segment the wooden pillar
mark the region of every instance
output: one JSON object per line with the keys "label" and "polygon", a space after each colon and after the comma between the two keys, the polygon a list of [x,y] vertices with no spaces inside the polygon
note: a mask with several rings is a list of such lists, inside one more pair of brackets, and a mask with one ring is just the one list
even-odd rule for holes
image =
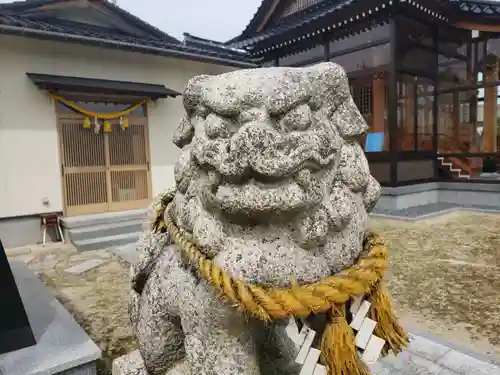
{"label": "wooden pillar", "polygon": [[405,83],[404,86],[404,124],[403,122],[404,130],[403,139],[401,139],[400,149],[407,151],[415,149],[414,140],[415,131],[414,122],[414,118],[413,114],[414,110],[413,84],[409,84]]}
{"label": "wooden pillar", "polygon": [[385,79],[383,75],[375,75],[373,80],[372,87],[372,110],[373,132],[381,132],[386,133],[386,122],[385,118],[386,108],[386,84]]}
{"label": "wooden pillar", "polygon": [[[453,96],[452,113],[451,115],[452,119],[452,136],[457,144],[458,146],[460,143],[460,102],[459,93],[457,92],[453,92]],[[459,152],[460,150],[458,149],[456,150],[453,151]]]}
{"label": "wooden pillar", "polygon": [[390,22],[390,60],[389,67],[386,78],[387,78],[387,119],[388,117],[387,125],[389,137],[390,174],[390,186],[394,187],[398,185],[398,159],[397,130],[397,103],[398,99],[397,66],[397,38],[398,40],[396,20],[393,18]]}
{"label": "wooden pillar", "polygon": [[324,60],[325,62],[329,62],[330,60],[330,42],[328,38],[324,38]]}
{"label": "wooden pillar", "polygon": [[[484,88],[484,114],[483,137],[483,152],[497,152],[497,86],[492,86]],[[494,82],[498,80],[499,73],[498,66],[498,59],[496,58],[487,68],[485,72],[485,82]]]}

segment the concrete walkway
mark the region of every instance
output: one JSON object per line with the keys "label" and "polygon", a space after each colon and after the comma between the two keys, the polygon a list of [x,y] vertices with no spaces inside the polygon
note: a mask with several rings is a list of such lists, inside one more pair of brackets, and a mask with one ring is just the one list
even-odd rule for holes
{"label": "concrete walkway", "polygon": [[482,358],[478,355],[454,349],[450,347],[424,337],[412,335],[412,340],[409,349],[396,357],[392,355],[386,357],[375,364],[372,368],[373,375],[500,375],[500,367],[487,358]]}

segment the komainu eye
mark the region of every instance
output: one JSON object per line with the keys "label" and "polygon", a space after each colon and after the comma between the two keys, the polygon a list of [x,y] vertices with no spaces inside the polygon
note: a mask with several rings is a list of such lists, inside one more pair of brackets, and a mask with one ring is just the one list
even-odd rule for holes
{"label": "komainu eye", "polygon": [[285,114],[280,121],[283,129],[290,131],[296,131],[305,130],[309,128],[311,124],[312,120],[312,113],[310,108],[307,104],[303,104],[294,108]]}
{"label": "komainu eye", "polygon": [[211,112],[206,118],[205,121],[205,130],[206,134],[209,139],[224,138],[228,138],[230,134],[231,125],[231,121]]}

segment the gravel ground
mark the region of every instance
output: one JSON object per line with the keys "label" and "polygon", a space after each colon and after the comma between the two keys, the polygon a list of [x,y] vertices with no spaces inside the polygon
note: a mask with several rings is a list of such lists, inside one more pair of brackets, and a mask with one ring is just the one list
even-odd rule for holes
{"label": "gravel ground", "polygon": [[500,358],[500,250],[500,215],[468,212],[456,212],[416,222],[407,222],[394,220],[372,219],[371,226],[385,237],[389,244],[391,252],[391,267],[388,276],[389,287],[396,307],[404,324],[414,331],[423,331],[430,332],[446,340],[467,346],[474,350]]}
{"label": "gravel ground", "polygon": [[[391,249],[391,267],[387,276],[394,303],[404,325],[414,332],[429,332],[446,340],[467,346],[474,350],[500,358],[500,215],[468,212],[456,212],[415,222],[371,218],[371,227],[385,237]],[[30,252],[36,257],[29,264],[103,351],[103,359],[99,364],[99,375],[110,375],[112,359],[136,349],[136,344],[129,326],[127,310],[128,292],[128,265],[107,250],[79,253],[67,246],[61,248],[56,246]],[[64,270],[83,261],[99,258],[107,260],[104,264],[81,275],[68,275]]]}
{"label": "gravel ground", "polygon": [[[112,361],[118,357],[136,349],[137,345],[130,329],[128,317],[128,265],[110,252],[105,250],[80,253],[73,249],[63,249],[52,246],[50,250],[32,251],[36,256],[28,265],[51,290],[57,298],[72,315],[92,339],[102,349],[103,357],[98,364],[98,375],[111,375]],[[63,270],[91,259],[104,259],[105,263],[80,275],[72,275]]]}

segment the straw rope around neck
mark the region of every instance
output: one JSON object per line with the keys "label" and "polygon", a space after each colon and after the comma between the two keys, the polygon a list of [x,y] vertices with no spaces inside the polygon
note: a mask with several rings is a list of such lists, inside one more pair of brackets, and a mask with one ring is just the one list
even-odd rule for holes
{"label": "straw rope around neck", "polygon": [[378,323],[373,333],[386,341],[385,354],[390,350],[398,354],[408,343],[408,336],[398,324],[392,309],[386,288],[382,280],[388,265],[388,250],[381,237],[373,233],[366,233],[364,240],[364,252],[355,265],[315,283],[293,286],[289,288],[272,288],[247,283],[234,277],[219,267],[199,250],[186,232],[177,226],[170,212],[170,204],[174,196],[174,192],[168,192],[161,201],[161,205],[153,221],[152,230],[168,232],[173,243],[179,245],[184,261],[195,269],[197,273],[227,301],[235,307],[248,313],[255,318],[265,322],[291,317],[305,318],[313,314],[327,313],[329,322],[323,334],[321,348],[323,362],[327,365],[329,375],[364,375],[369,373],[365,366],[358,360],[354,343],[354,335],[345,318],[345,304],[352,298],[363,295],[370,299],[371,305],[369,316]]}

